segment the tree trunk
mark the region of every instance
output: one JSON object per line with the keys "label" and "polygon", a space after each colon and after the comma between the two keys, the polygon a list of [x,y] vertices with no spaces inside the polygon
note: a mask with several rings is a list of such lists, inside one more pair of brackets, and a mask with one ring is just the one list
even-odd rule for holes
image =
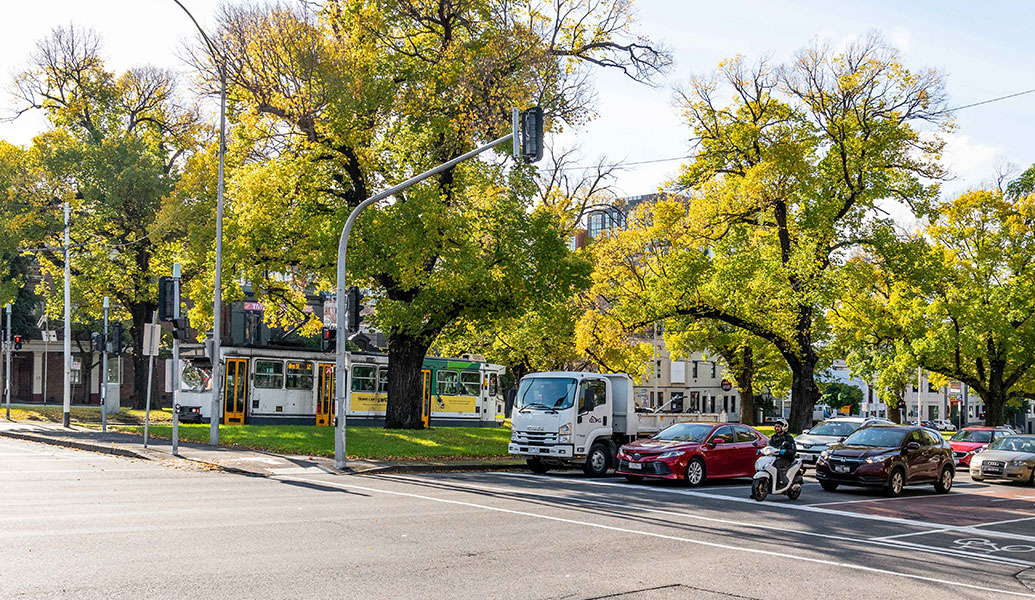
{"label": "tree trunk", "polygon": [[1007,399],[1007,395],[1000,386],[989,390],[989,392],[980,396],[985,405],[985,417],[984,422],[985,426],[999,426],[1005,424],[1005,407]]}
{"label": "tree trunk", "polygon": [[819,390],[814,378],[815,367],[817,359],[811,351],[805,357],[790,364],[792,373],[791,408],[789,424],[792,433],[800,433],[803,429],[811,428],[812,424],[814,407],[819,397]]}
{"label": "tree trunk", "polygon": [[741,349],[741,364],[735,374],[737,384],[741,399],[741,423],[747,425],[751,426],[755,425],[755,399],[753,391],[753,373],[754,369],[753,360],[753,352],[751,346],[743,346]]}
{"label": "tree trunk", "polygon": [[389,335],[388,352],[389,357],[387,391],[387,403],[385,423],[385,429],[422,429],[423,425],[421,418],[422,389],[421,372],[424,358],[430,346],[425,340],[430,338],[412,336],[392,331]]}

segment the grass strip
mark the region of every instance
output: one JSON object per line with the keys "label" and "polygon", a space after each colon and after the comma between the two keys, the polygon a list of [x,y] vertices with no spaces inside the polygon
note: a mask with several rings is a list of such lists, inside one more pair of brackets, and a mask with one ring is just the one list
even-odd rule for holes
{"label": "grass strip", "polygon": [[[11,406],[11,419],[15,421],[42,422],[61,423],[63,418],[63,408],[58,405],[53,406]],[[102,418],[99,407],[71,407],[70,412],[70,422],[77,424],[101,424]],[[107,414],[109,424],[144,425],[146,410],[123,409],[116,413]],[[172,411],[151,409],[150,414],[151,423],[172,423]]]}

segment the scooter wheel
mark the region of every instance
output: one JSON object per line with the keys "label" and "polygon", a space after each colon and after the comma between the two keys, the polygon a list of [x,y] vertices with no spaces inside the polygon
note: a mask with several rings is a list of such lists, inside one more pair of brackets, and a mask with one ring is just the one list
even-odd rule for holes
{"label": "scooter wheel", "polygon": [[760,502],[765,500],[768,494],[768,480],[764,479],[755,479],[752,484],[751,494],[753,499]]}
{"label": "scooter wheel", "polygon": [[802,486],[800,484],[794,483],[787,492],[788,499],[795,500],[799,498],[802,490]]}

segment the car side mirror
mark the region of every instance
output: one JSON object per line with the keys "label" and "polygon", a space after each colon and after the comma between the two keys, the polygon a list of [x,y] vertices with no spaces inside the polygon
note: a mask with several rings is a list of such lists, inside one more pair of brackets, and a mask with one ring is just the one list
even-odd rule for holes
{"label": "car side mirror", "polygon": [[914,441],[912,442],[907,443],[906,448],[908,450],[917,450],[921,447],[919,443]]}
{"label": "car side mirror", "polygon": [[716,446],[725,442],[723,440],[719,438],[714,438],[709,441],[709,445],[714,448]]}
{"label": "car side mirror", "polygon": [[801,432],[804,436],[804,434],[808,434],[811,430],[812,429],[805,429]]}

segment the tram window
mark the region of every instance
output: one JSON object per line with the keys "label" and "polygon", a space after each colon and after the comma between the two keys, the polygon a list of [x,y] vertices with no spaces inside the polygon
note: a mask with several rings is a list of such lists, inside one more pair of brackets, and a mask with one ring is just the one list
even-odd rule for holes
{"label": "tram window", "polygon": [[374,392],[375,388],[376,366],[357,365],[353,367],[352,378],[352,391],[367,392]]}
{"label": "tram window", "polygon": [[480,391],[481,378],[480,373],[474,372],[464,372],[460,374],[463,393],[469,396],[478,396]]}
{"label": "tram window", "polygon": [[437,376],[437,393],[440,395],[451,395],[461,393],[458,377],[458,373],[453,371],[438,371]]}
{"label": "tram window", "polygon": [[311,390],[313,387],[313,367],[311,363],[305,362],[289,362],[287,365],[286,389],[296,389]]}
{"label": "tram window", "polygon": [[255,374],[254,383],[256,388],[269,389],[281,389],[283,386],[284,373],[283,375],[283,362],[279,361],[261,360],[256,360],[254,364],[255,366]]}
{"label": "tram window", "polygon": [[499,391],[498,386],[498,376],[494,373],[489,375],[489,383],[488,392],[490,396],[494,396],[498,395]]}
{"label": "tram window", "polygon": [[379,367],[378,370],[378,393],[386,393],[388,376],[388,367]]}

